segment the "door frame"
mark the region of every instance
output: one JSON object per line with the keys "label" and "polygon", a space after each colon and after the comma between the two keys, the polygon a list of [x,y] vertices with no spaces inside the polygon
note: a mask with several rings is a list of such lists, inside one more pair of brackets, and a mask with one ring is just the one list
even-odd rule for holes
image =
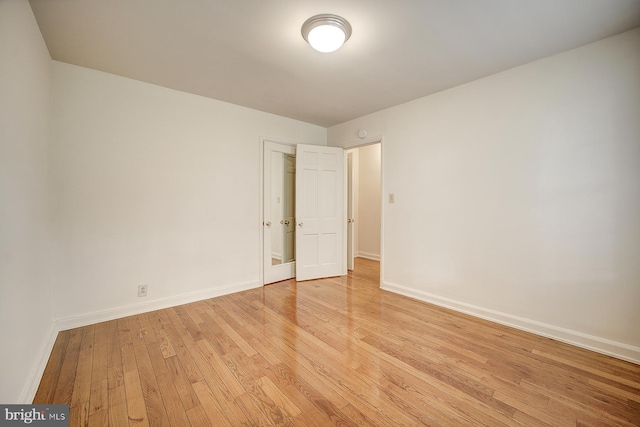
{"label": "door frame", "polygon": [[355,151],[349,150],[345,150],[346,157],[347,181],[346,185],[347,199],[347,225],[346,229],[347,239],[347,271],[352,271],[354,267],[355,230],[354,224],[352,220],[354,215],[353,214],[354,208],[356,208],[354,197],[355,188],[354,187],[354,177],[353,160]]}
{"label": "door frame", "polygon": [[[381,218],[380,241],[380,285],[384,284],[384,254],[385,248],[384,241],[385,235],[384,231],[385,227],[385,195],[387,191],[385,180],[385,150],[384,135],[380,135],[357,140],[352,140],[332,146],[345,149],[345,165],[344,169],[345,187],[344,195],[345,217],[346,219],[347,193],[346,188],[347,182],[346,151],[352,149],[380,143],[381,147]],[[267,141],[285,145],[297,145],[301,142],[288,141],[281,139],[266,137],[259,137],[259,157],[258,161],[259,165],[259,220],[257,227],[259,239],[258,244],[259,249],[258,266],[260,284],[264,287],[264,227],[263,223],[264,219],[264,214],[263,210],[264,202],[264,172],[263,168],[264,156],[264,142]],[[344,274],[347,274],[347,235],[345,231],[343,240],[345,261],[344,264]]]}
{"label": "door frame", "polygon": [[[348,202],[347,197],[348,197],[346,189],[347,169],[346,165],[347,159],[347,150],[350,150],[380,143],[380,163],[381,194],[380,197],[381,209],[380,244],[380,281],[379,285],[382,285],[384,281],[384,235],[385,213],[385,198],[384,196],[387,192],[384,173],[385,169],[385,152],[384,135],[372,136],[367,138],[340,143],[334,146],[342,148],[345,150],[345,211]],[[345,256],[347,256],[347,236],[345,232],[344,247]],[[345,261],[345,267],[347,264],[345,259]]]}

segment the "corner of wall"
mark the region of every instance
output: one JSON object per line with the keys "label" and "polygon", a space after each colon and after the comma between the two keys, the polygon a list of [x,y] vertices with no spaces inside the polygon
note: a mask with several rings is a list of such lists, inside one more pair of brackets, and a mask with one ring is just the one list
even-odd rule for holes
{"label": "corner of wall", "polygon": [[32,402],[35,396],[51,354],[60,329],[57,326],[54,322],[51,326],[47,334],[46,340],[42,344],[37,353],[38,357],[38,361],[34,366],[29,373],[24,386],[18,397],[20,402]]}

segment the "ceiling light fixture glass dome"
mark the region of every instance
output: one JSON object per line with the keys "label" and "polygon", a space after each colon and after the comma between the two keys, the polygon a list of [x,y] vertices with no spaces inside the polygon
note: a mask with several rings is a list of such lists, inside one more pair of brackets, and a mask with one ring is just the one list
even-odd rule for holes
{"label": "ceiling light fixture glass dome", "polygon": [[327,53],[335,51],[341,47],[351,36],[352,28],[348,21],[339,16],[331,14],[320,14],[309,18],[302,26],[302,36],[314,49],[320,52]]}

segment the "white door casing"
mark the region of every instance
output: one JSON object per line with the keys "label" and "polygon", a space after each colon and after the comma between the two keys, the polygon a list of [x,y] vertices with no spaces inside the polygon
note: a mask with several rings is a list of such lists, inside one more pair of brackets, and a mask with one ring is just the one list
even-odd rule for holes
{"label": "white door casing", "polygon": [[348,151],[347,156],[347,270],[354,270],[354,260],[355,256],[354,249],[355,242],[354,241],[354,208],[353,204],[354,190],[353,173],[354,175],[353,166],[353,153]]}
{"label": "white door casing", "polygon": [[339,276],[344,274],[345,258],[345,231],[346,225],[344,152],[342,148],[306,145],[299,144],[296,151],[296,279],[300,281],[324,277]]}

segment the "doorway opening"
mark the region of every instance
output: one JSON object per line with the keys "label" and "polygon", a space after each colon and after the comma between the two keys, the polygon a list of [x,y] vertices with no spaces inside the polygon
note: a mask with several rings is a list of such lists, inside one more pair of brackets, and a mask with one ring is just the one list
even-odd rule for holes
{"label": "doorway opening", "polygon": [[347,214],[348,218],[347,235],[347,265],[349,270],[362,269],[376,271],[379,277],[379,265],[381,258],[382,190],[382,174],[381,141],[370,144],[356,147],[347,150]]}
{"label": "doorway opening", "polygon": [[263,261],[263,279],[268,283],[295,277],[295,221],[293,213],[295,209],[295,157],[296,151],[294,145],[282,144],[271,142],[264,142],[263,183],[264,212]]}
{"label": "doorway opening", "polygon": [[344,251],[346,239],[345,179],[344,152],[343,148],[300,144],[287,144],[263,139],[262,193],[261,197],[263,205],[262,218],[263,230],[261,234],[263,285],[296,277],[297,281],[345,275],[347,271]]}
{"label": "doorway opening", "polygon": [[368,262],[375,264],[379,283],[382,284],[383,270],[383,221],[382,197],[384,182],[382,171],[382,137],[350,143],[342,147],[333,147],[286,143],[262,139],[261,183],[262,225],[263,231],[260,235],[261,280],[263,285],[292,278],[301,281],[324,277],[344,276]]}

